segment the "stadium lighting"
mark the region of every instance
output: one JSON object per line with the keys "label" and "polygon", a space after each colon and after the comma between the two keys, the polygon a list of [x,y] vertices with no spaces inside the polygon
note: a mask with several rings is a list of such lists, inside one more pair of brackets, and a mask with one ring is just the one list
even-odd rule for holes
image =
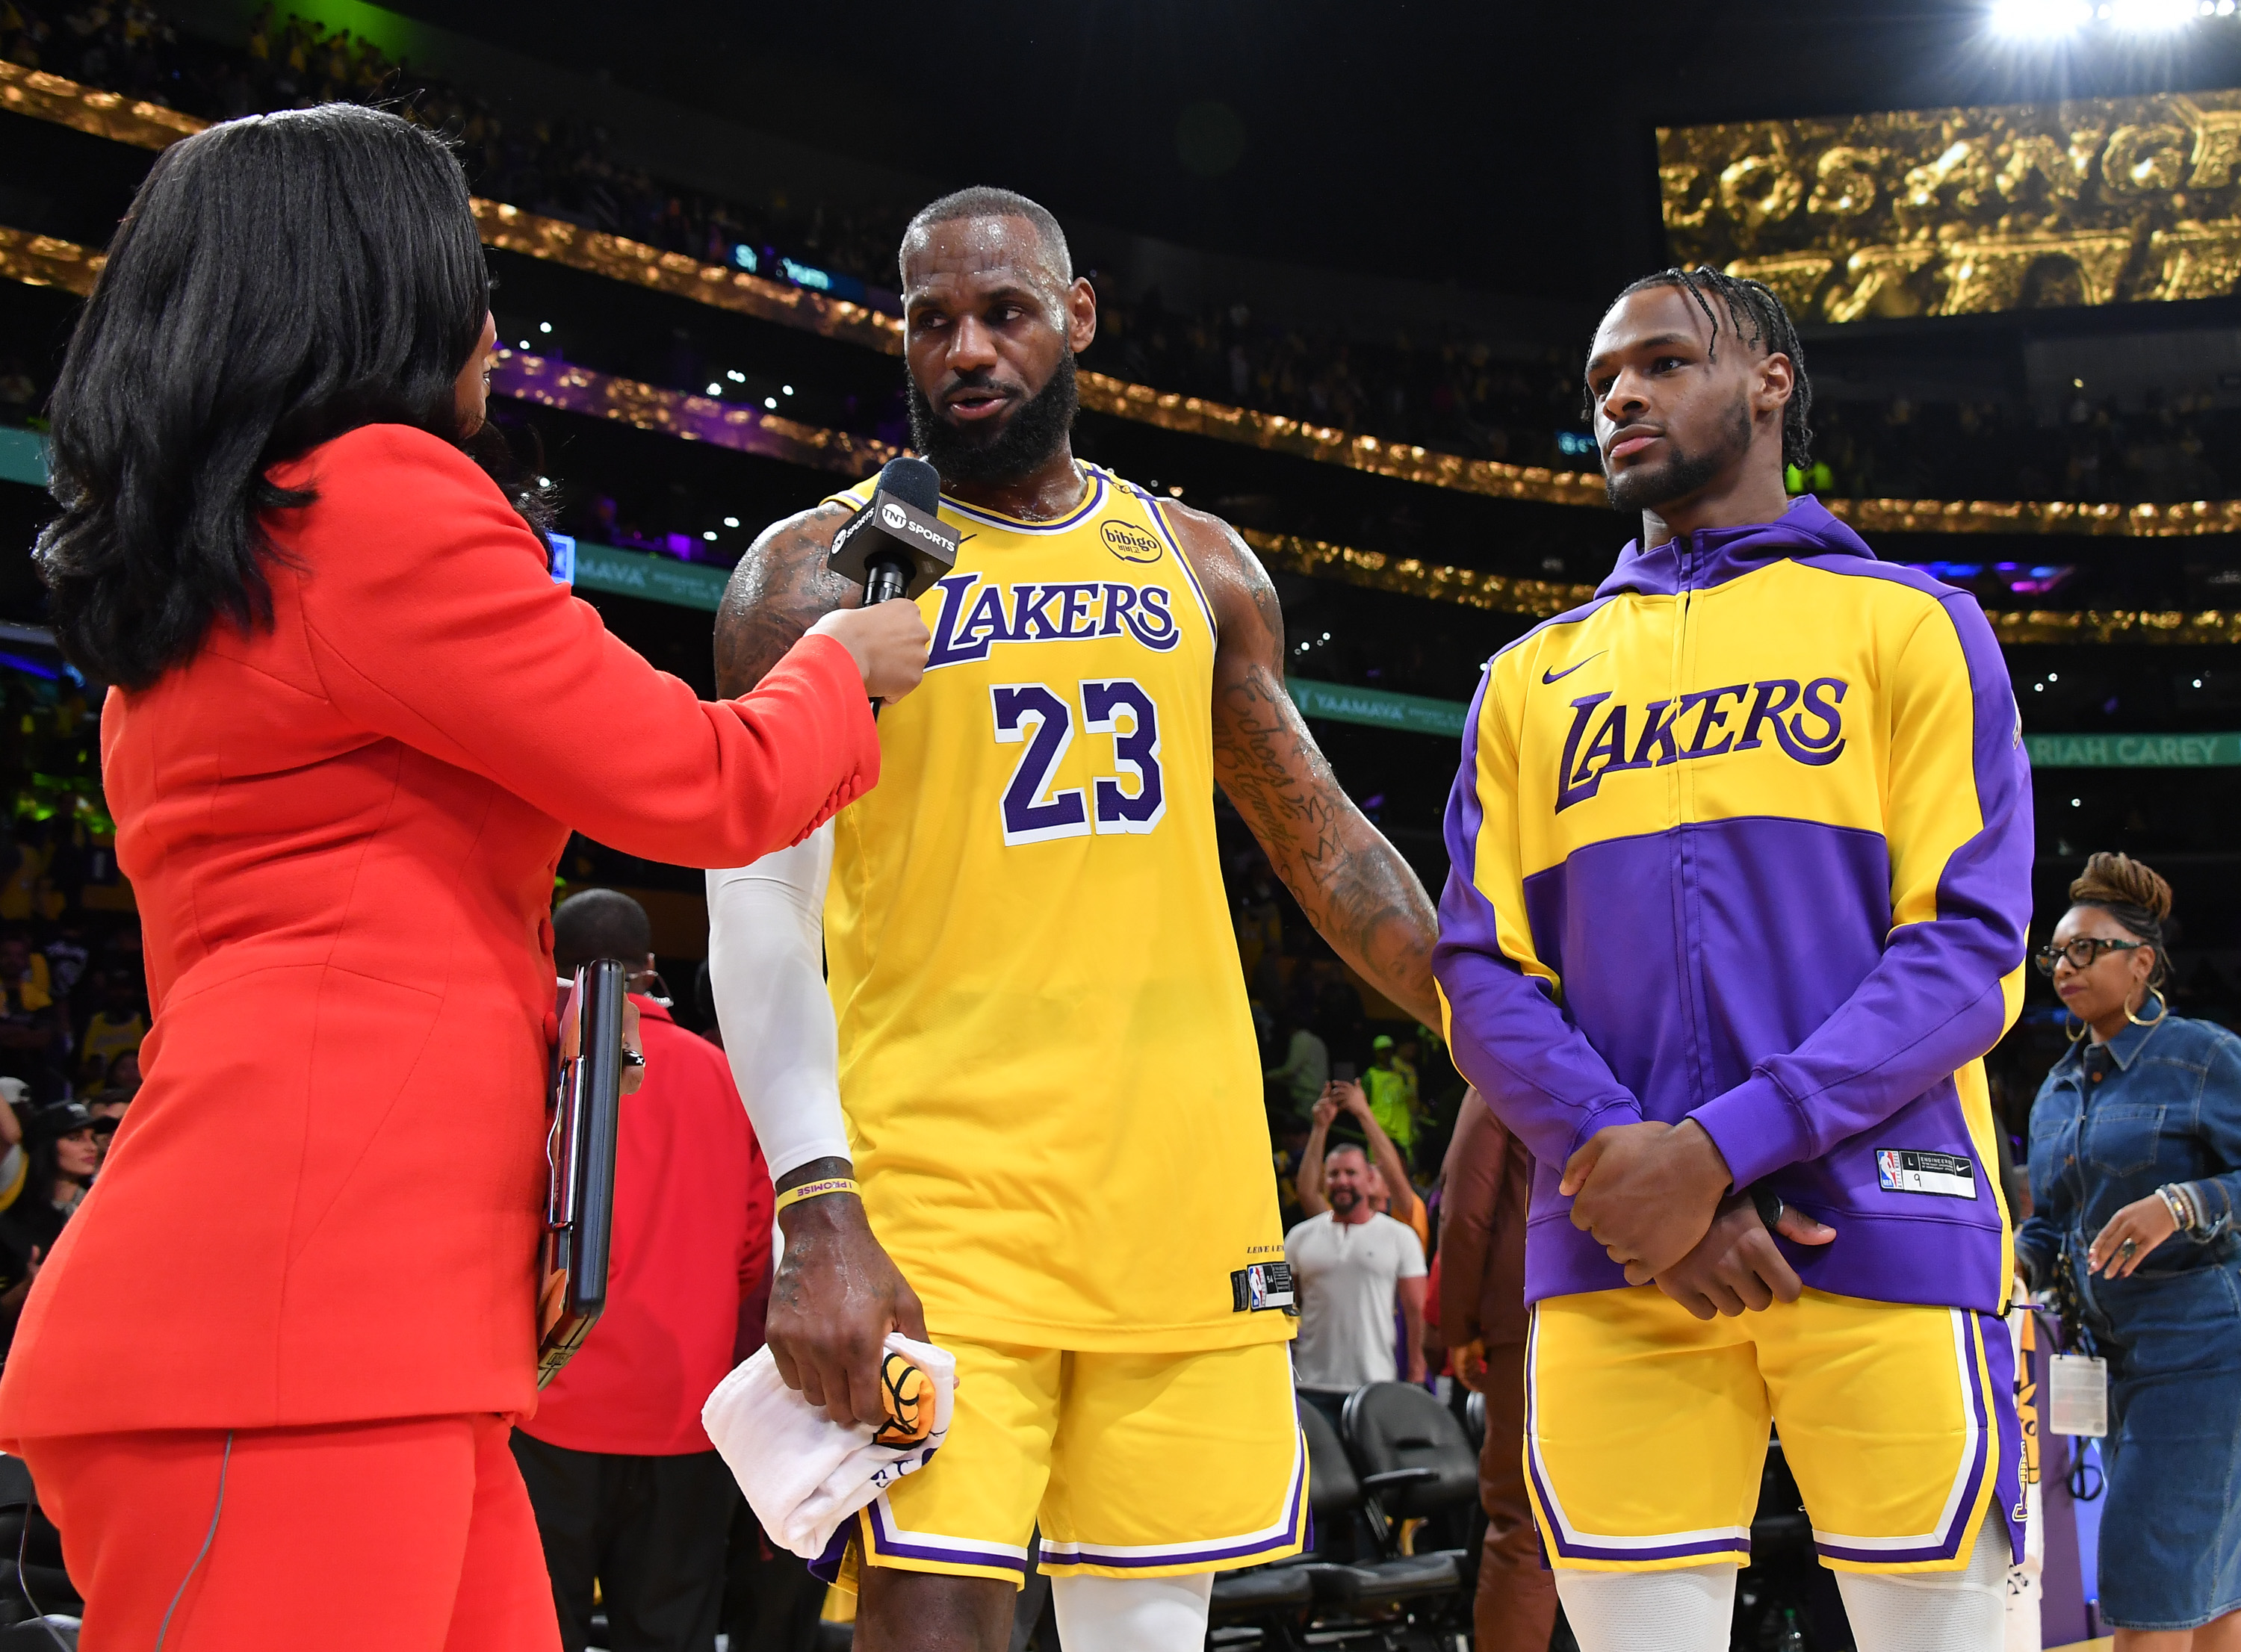
{"label": "stadium lighting", "polygon": [[767,410],[775,410],[778,405],[776,398],[766,397],[764,405]]}
{"label": "stadium lighting", "polygon": [[720,396],[722,388],[720,383],[711,381],[706,387],[706,393],[711,396]]}
{"label": "stadium lighting", "polygon": [[2191,22],[2195,15],[2194,0],[2111,0],[2107,11],[2111,25],[2119,30],[2134,32],[2160,32],[2177,29]]}
{"label": "stadium lighting", "polygon": [[549,322],[539,323],[539,330],[541,333],[551,334],[553,331],[553,325]]}
{"label": "stadium lighting", "polygon": [[723,520],[725,527],[737,529],[740,525],[739,518],[734,516],[727,516]]}
{"label": "stadium lighting", "polygon": [[2092,20],[2095,8],[2085,0],[1996,0],[1991,15],[1992,29],[1997,33],[2013,37],[2050,39],[2069,35]]}

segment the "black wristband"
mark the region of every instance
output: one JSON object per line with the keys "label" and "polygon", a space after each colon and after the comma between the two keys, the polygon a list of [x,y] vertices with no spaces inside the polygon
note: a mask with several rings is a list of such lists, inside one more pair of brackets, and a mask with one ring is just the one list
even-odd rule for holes
{"label": "black wristband", "polygon": [[1763,1223],[1770,1233],[1776,1229],[1785,1209],[1785,1204],[1780,1197],[1770,1190],[1761,1187],[1754,1187],[1749,1191],[1749,1195]]}

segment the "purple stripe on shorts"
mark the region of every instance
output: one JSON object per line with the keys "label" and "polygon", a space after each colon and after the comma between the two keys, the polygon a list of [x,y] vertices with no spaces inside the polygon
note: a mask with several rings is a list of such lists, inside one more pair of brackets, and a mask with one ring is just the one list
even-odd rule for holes
{"label": "purple stripe on shorts", "polygon": [[899,1538],[889,1523],[884,1499],[875,1499],[866,1510],[871,1514],[875,1555],[944,1563],[1015,1570],[1024,1575],[1030,1569],[1027,1557],[944,1548],[935,1545],[906,1542]]}
{"label": "purple stripe on shorts", "polygon": [[1857,1548],[1816,1540],[1816,1548],[1821,1555],[1861,1564],[1891,1565],[1953,1559],[1971,1530],[1970,1521],[1987,1469],[1997,1421],[1987,1412],[1984,1395],[1987,1375],[1979,1354],[1979,1333],[1989,1318],[2006,1335],[2004,1324],[1992,1316],[1956,1309],[1962,1318],[1966,1379],[1977,1425],[1977,1446],[1963,1494],[1957,1501],[1947,1530],[1931,1543],[1911,1548]]}
{"label": "purple stripe on shorts", "polygon": [[1140,1568],[1247,1559],[1288,1549],[1301,1543],[1303,1506],[1308,1487],[1303,1435],[1295,1458],[1289,1507],[1281,1530],[1268,1538],[1241,1542],[1221,1549],[1182,1549],[1120,1554],[1081,1544],[1061,1549],[1046,1542],[1041,1546],[1041,1559],[1046,1565],[1094,1565],[1120,1568]]}
{"label": "purple stripe on shorts", "polygon": [[1557,1504],[1544,1478],[1535,1439],[1537,1419],[1537,1390],[1535,1377],[1537,1367],[1537,1315],[1529,1357],[1528,1408],[1525,1428],[1529,1448],[1526,1455],[1529,1472],[1547,1521],[1538,1522],[1544,1548],[1552,1546],[1556,1555],[1568,1559],[1628,1562],[1649,1562],[1703,1555],[1749,1555],[1751,1547],[1747,1535],[1677,1543],[1623,1548],[1585,1543],[1567,1539],[1558,1525]]}

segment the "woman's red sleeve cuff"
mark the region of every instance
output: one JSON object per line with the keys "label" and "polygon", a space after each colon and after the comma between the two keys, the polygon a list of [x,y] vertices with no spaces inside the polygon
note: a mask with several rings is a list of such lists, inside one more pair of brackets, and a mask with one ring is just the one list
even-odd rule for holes
{"label": "woman's red sleeve cuff", "polygon": [[873,789],[880,779],[880,751],[876,725],[858,665],[845,645],[825,634],[810,634],[798,641],[746,699],[776,690],[800,694],[813,709],[815,724],[835,759],[838,776],[822,806],[786,846],[804,840],[852,801]]}

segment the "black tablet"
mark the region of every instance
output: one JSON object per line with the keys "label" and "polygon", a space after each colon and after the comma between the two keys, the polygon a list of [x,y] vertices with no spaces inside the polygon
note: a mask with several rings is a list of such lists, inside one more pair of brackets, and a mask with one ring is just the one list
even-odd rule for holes
{"label": "black tablet", "polygon": [[625,1038],[627,967],[618,960],[599,960],[579,968],[560,1025],[548,1147],[550,1171],[542,1286],[539,1308],[539,1387],[548,1385],[575,1352],[603,1312],[607,1289],[618,1121],[626,1053]]}

